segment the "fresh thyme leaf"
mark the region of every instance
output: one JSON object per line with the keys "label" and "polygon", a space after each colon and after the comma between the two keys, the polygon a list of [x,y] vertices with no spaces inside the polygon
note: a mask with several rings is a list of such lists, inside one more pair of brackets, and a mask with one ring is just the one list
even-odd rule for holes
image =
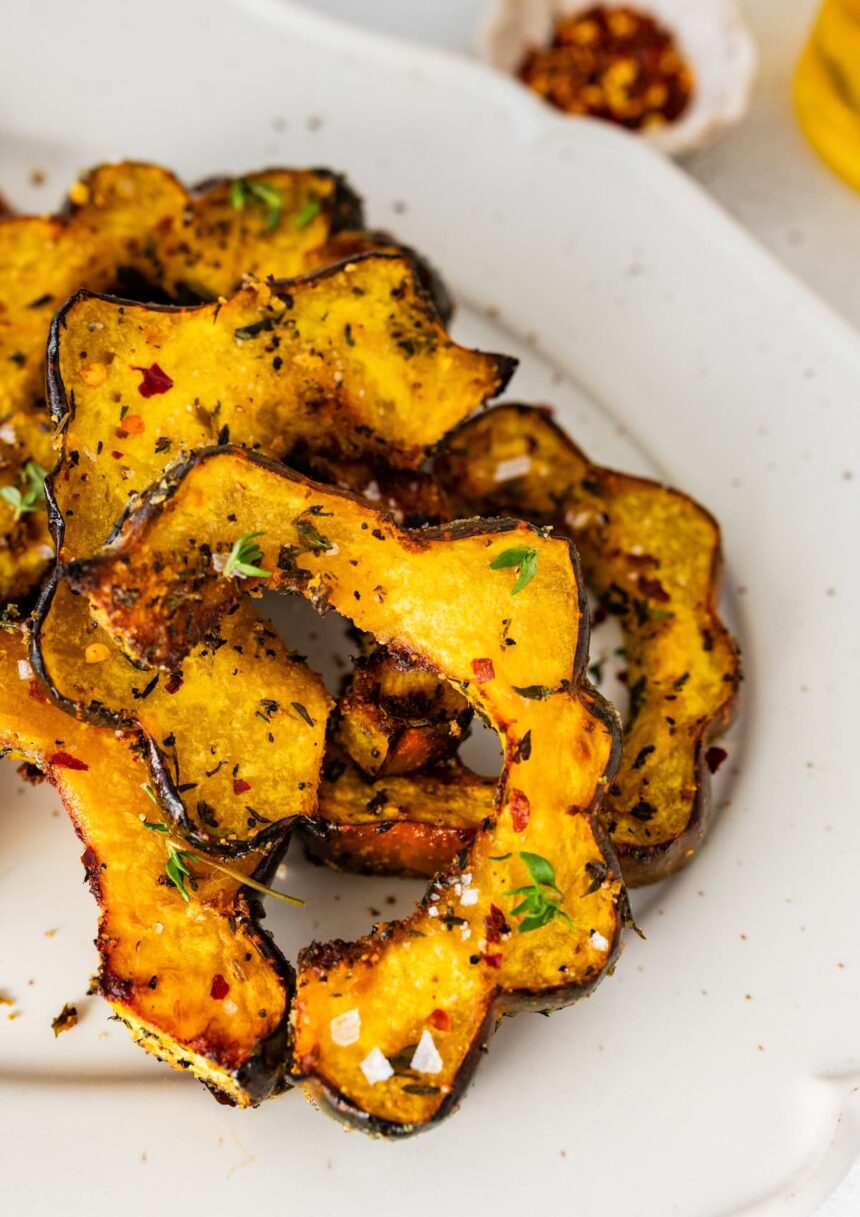
{"label": "fresh thyme leaf", "polygon": [[266,231],[271,232],[277,228],[282,215],[282,198],[279,190],[271,184],[239,178],[230,182],[230,200],[234,209],[243,210],[247,202],[253,202],[268,210]]}
{"label": "fresh thyme leaf", "polygon": [[188,867],[187,862],[200,862],[200,858],[191,852],[181,848],[169,839],[167,843],[168,856],[165,869],[167,875],[185,902],[190,901],[190,896],[186,886],[186,878],[191,880],[192,888],[196,886],[194,878]]}
{"label": "fresh thyme leaf", "polygon": [[489,860],[494,861],[504,861],[509,859],[513,856],[511,852],[502,855],[496,856],[489,856]]}
{"label": "fresh thyme leaf", "polygon": [[521,696],[528,699],[544,700],[552,696],[556,691],[546,686],[536,685],[522,687],[512,686],[513,690]]}
{"label": "fresh thyme leaf", "polygon": [[549,894],[556,893],[561,897],[561,889],[557,886],[554,868],[545,857],[525,851],[519,851],[519,857],[524,862],[533,882],[529,885],[509,890],[504,894],[510,897],[524,897],[511,911],[511,915],[521,917],[520,923],[517,928],[517,933],[527,933],[542,928],[556,918],[562,918],[571,928],[573,923],[566,911],[561,908],[561,899]]}
{"label": "fresh thyme leaf", "polygon": [[516,595],[526,587],[536,573],[538,553],[536,549],[526,546],[515,546],[502,551],[489,565],[489,569],[497,570],[515,567],[519,568],[517,578],[511,590],[511,596]]}
{"label": "fresh thyme leaf", "polygon": [[232,205],[235,210],[240,210],[244,208],[246,199],[246,185],[243,179],[239,178],[232,180],[229,185],[230,200]]}
{"label": "fresh thyme leaf", "polygon": [[555,874],[554,869],[547,859],[537,854],[521,851],[519,856],[525,864],[534,882],[540,884],[554,888],[556,891],[560,891],[555,882]]}
{"label": "fresh thyme leaf", "polygon": [[[186,887],[186,879],[190,879],[192,888],[196,886],[195,881],[188,867],[188,862],[198,863],[216,870],[231,878],[238,883],[290,905],[303,906],[305,902],[301,899],[273,889],[244,874],[209,857],[202,858],[190,851],[183,848],[172,839],[167,839],[165,843],[168,855],[165,869],[167,876],[185,901],[189,902],[190,896]],[[170,828],[166,823],[143,820],[144,827],[152,831],[169,836]]]}
{"label": "fresh thyme leaf", "polygon": [[234,544],[222,570],[223,576],[229,578],[270,577],[271,572],[261,568],[259,564],[262,559],[262,550],[254,539],[265,534],[261,531],[247,533],[238,538]]}
{"label": "fresh thyme leaf", "polygon": [[44,484],[47,475],[45,470],[34,461],[28,460],[24,465],[22,471],[27,487],[23,492],[18,486],[5,486],[0,489],[0,498],[13,509],[15,522],[19,520],[24,513],[46,509],[46,498]]}
{"label": "fresh thyme leaf", "polygon": [[319,199],[312,197],[307,201],[294,218],[292,226],[295,231],[302,231],[322,210],[322,204]]}

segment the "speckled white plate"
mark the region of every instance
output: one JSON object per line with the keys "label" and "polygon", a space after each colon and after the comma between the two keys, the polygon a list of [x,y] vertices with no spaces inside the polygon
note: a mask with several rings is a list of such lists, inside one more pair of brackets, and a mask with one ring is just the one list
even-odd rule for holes
{"label": "speckled white plate", "polygon": [[[292,1093],[249,1113],[219,1108],[201,1088],[148,1060],[83,992],[94,965],[94,909],[82,884],[76,840],[45,788],[22,790],[11,766],[0,767],[0,989],[16,998],[13,1022],[0,1015],[0,1178],[4,1205],[21,1217],[55,1211],[115,1214],[290,1210],[353,1214],[557,1212],[641,1217],[812,1214],[860,1147],[860,956],[855,898],[860,822],[854,752],[856,731],[860,344],[855,335],[785,274],[672,167],[625,135],[528,106],[520,88],[484,68],[343,28],[276,0],[151,0],[141,3],[0,0],[5,57],[0,82],[0,185],[20,206],[53,207],[79,166],[119,155],[161,159],[189,179],[271,162],[330,164],[345,169],[367,196],[369,215],[433,254],[462,302],[456,333],[523,354],[515,395],[554,399],[564,421],[597,458],[663,474],[695,492],[724,522],[729,607],[744,644],[748,680],[723,794],[728,801],[708,847],[688,872],[637,902],[648,941],[631,940],[617,971],[590,1001],[547,1020],[526,1016],[505,1023],[460,1112],[433,1133],[395,1145],[346,1134]],[[314,873],[295,860],[289,884],[312,898],[307,912],[271,918],[287,951],[310,936],[360,932],[389,893],[404,909],[415,887]],[[79,1000],[83,1020],[55,1042],[48,1023],[66,1000]],[[46,187],[28,186],[32,166],[50,171]]]}

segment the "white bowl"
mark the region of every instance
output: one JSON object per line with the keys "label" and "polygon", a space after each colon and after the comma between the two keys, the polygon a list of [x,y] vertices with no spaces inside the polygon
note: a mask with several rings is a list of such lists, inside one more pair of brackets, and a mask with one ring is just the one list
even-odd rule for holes
{"label": "white bowl", "polygon": [[[739,120],[746,111],[758,61],[756,46],[735,0],[644,0],[640,7],[671,31],[695,75],[694,93],[687,109],[677,121],[642,131],[641,136],[662,152],[676,156],[700,147],[721,129]],[[476,52],[479,58],[507,74],[515,74],[528,48],[547,45],[557,19],[593,7],[575,0],[491,0],[484,14],[476,38]],[[631,7],[640,8],[639,0],[629,0]]]}

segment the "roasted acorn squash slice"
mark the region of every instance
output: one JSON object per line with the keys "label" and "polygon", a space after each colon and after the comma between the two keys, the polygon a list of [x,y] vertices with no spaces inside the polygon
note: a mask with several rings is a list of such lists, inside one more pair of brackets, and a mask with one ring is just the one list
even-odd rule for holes
{"label": "roasted acorn squash slice", "polygon": [[[218,574],[220,559],[242,535],[256,534],[269,576],[258,585],[299,592],[320,608],[331,605],[383,644],[405,651],[461,689],[501,735],[506,757],[493,815],[448,873],[435,879],[415,914],[355,942],[311,946],[302,956],[293,1011],[294,1071],[338,1113],[363,1128],[394,1135],[417,1131],[453,1109],[498,1014],[521,1007],[552,1009],[590,990],[615,959],[626,910],[624,891],[603,831],[592,813],[617,762],[618,736],[614,711],[581,679],[587,657],[587,608],[573,549],[567,542],[513,521],[463,523],[443,530],[406,532],[362,502],[300,478],[279,464],[238,448],[200,452],[140,502],[112,548],[67,572],[135,659],[172,670],[240,595],[235,582]],[[533,554],[529,586],[514,596],[515,574],[507,557],[525,546]],[[319,542],[306,547],[306,521],[313,521]],[[506,620],[522,644],[505,646]]]}
{"label": "roasted acorn squash slice", "polygon": [[[61,460],[49,482],[60,557],[87,556],[102,543],[134,494],[158,478],[172,457],[227,437],[280,455],[297,442],[386,451],[392,461],[415,462],[451,421],[464,416],[503,385],[513,366],[507,359],[459,348],[446,336],[431,303],[415,281],[411,265],[403,256],[369,255],[360,260],[289,284],[248,287],[226,302],[189,309],[161,309],[80,293],[58,314],[52,329],[50,371],[52,410],[63,427]],[[258,747],[260,702],[268,696],[290,715],[303,697],[285,698],[265,686],[280,683],[274,668],[245,654],[230,708],[207,683],[194,655],[143,704],[140,694],[154,675],[132,670],[104,632],[95,629],[84,604],[56,576],[41,599],[34,634],[33,663],[57,701],[98,725],[140,726],[150,740],[156,786],[175,816],[209,848],[235,852],[248,847],[284,818],[307,813],[312,786],[306,774],[284,783],[279,767],[262,759],[271,749]],[[197,712],[208,700],[221,705],[224,722],[247,722],[255,729],[235,741],[249,762],[262,765],[251,805],[261,818],[253,827],[231,795],[215,797],[227,770],[202,785],[213,745],[208,721]],[[169,767],[159,762],[160,740],[175,734],[174,758],[184,776],[170,787]],[[318,709],[305,706],[319,738],[326,722],[317,696]],[[161,709],[190,729],[184,738],[161,717]],[[314,523],[307,521],[303,544],[314,547]],[[200,782],[185,799],[179,786],[193,780]],[[86,662],[93,647],[99,649],[100,663]]]}
{"label": "roasted acorn squash slice", "polygon": [[[82,862],[101,912],[96,943],[100,957],[99,988],[139,1045],[178,1069],[187,1070],[225,1098],[241,1105],[259,1102],[284,1085],[291,970],[257,923],[262,911],[238,881],[208,867],[205,856],[188,864],[197,886],[187,903],[167,878],[165,837],[142,823],[159,817],[145,790],[148,771],[128,738],[77,722],[49,702],[29,666],[25,639],[19,631],[0,630],[0,749],[41,769],[57,788],[84,847]],[[265,880],[277,861],[275,853],[250,855],[235,864],[237,871]]]}
{"label": "roasted acorn squash slice", "polygon": [[497,781],[471,772],[455,760],[412,774],[369,779],[336,751],[326,757],[319,793],[319,819],[300,825],[309,856],[339,870],[429,878],[450,866],[457,852],[470,843],[482,823],[494,814]]}
{"label": "roasted acorn squash slice", "polygon": [[497,408],[466,424],[453,436],[435,471],[450,500],[452,513],[509,514],[555,529],[576,543],[586,582],[622,627],[630,702],[621,764],[601,809],[628,885],[661,879],[686,863],[701,843],[710,820],[708,747],[730,720],[740,677],[738,650],[716,610],[721,556],[720,528],[712,516],[687,495],[652,481],[594,465],[543,410],[514,405]]}
{"label": "roasted acorn squash slice", "polygon": [[[53,465],[44,410],[44,354],[50,316],[71,293],[84,286],[96,291],[117,289],[147,298],[216,298],[237,289],[245,273],[293,276],[340,259],[344,249],[390,248],[393,241],[362,234],[361,203],[341,177],[324,170],[272,169],[232,181],[220,180],[190,194],[169,171],[154,165],[126,162],[98,167],[72,188],[66,210],[58,216],[0,216],[0,422],[4,431],[0,484],[14,489],[26,486],[25,464],[31,460],[46,471]],[[8,502],[0,501],[0,601],[25,597],[43,575],[50,559],[50,541],[44,510],[17,517]],[[349,242],[327,254],[324,247],[349,227]],[[424,270],[444,303],[447,299],[438,277]]]}
{"label": "roasted acorn squash slice", "polygon": [[464,738],[471,720],[471,708],[462,694],[438,678],[436,674],[417,665],[408,658],[380,648],[369,655],[358,659],[347,687],[339,701],[334,735],[337,742],[366,775],[374,777],[411,773],[446,759],[454,753]]}

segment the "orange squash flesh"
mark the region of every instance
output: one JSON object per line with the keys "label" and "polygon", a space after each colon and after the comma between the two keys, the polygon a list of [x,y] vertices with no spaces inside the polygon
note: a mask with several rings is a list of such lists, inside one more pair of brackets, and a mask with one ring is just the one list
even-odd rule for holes
{"label": "orange squash flesh", "polygon": [[513,514],[541,525],[549,525],[576,543],[586,581],[622,628],[631,701],[621,764],[603,804],[602,814],[628,884],[638,885],[666,877],[690,860],[703,840],[711,818],[708,747],[730,721],[740,679],[739,651],[716,610],[722,545],[715,518],[686,495],[652,481],[594,465],[543,410],[511,404],[468,422],[452,436],[434,471],[450,500],[451,513]]}
{"label": "orange squash flesh", "polygon": [[[356,942],[313,945],[302,955],[292,1018],[295,1074],[326,1099],[335,1112],[367,1129],[397,1135],[422,1129],[451,1110],[471,1073],[493,1020],[501,1010],[564,1004],[592,988],[615,959],[626,911],[624,891],[602,831],[592,813],[617,763],[617,725],[609,706],[581,681],[587,650],[586,605],[573,552],[566,542],[513,522],[459,524],[441,532],[406,532],[362,502],[300,478],[282,466],[239,449],[200,452],[131,514],[114,548],[67,571],[131,655],[149,664],[173,667],[237,598],[235,582],[218,575],[213,557],[226,552],[236,535],[259,532],[269,587],[300,592],[319,607],[330,604],[383,644],[409,653],[462,690],[502,735],[506,760],[496,797],[496,810],[451,871],[435,879],[415,914]],[[536,856],[551,876],[561,905],[536,928],[527,927],[515,889],[529,886],[529,859]],[[507,548],[526,543],[535,550],[538,567],[526,591],[512,597],[513,574],[489,567]],[[526,645],[505,646],[504,621],[511,621]],[[353,1028],[358,1011],[359,1036],[341,1035],[344,1015]],[[313,522],[317,540],[309,547],[307,521]],[[464,610],[452,616],[446,607],[456,601]]]}
{"label": "orange squash flesh", "polygon": [[471,710],[463,696],[428,671],[380,648],[355,663],[349,684],[339,700],[334,735],[339,744],[365,774],[371,777],[410,773],[423,769],[452,755],[464,738],[471,720]]}
{"label": "orange squash flesh", "polygon": [[[236,289],[246,273],[292,277],[339,259],[340,247],[327,256],[324,248],[343,229],[350,228],[352,253],[378,245],[359,231],[362,219],[360,202],[343,179],[325,170],[270,169],[238,180],[241,186],[222,179],[202,191],[191,193],[168,171],[155,165],[123,161],[98,167],[73,186],[66,209],[57,216],[0,215],[0,427],[15,438],[0,439],[0,485],[16,486],[22,481],[24,462],[34,460],[47,471],[53,463],[49,441],[52,428],[44,410],[44,353],[51,316],[69,295],[84,286],[94,291],[122,289],[124,295],[142,292],[148,297],[215,299]],[[0,500],[0,601],[25,597],[39,581],[50,562],[50,541],[44,509],[17,522],[9,505]],[[279,202],[276,212],[254,196],[261,189]]]}
{"label": "orange squash flesh", "polygon": [[[83,860],[91,890],[101,910],[98,937],[100,990],[140,1045],[175,1068],[188,1071],[226,1099],[243,1106],[256,1103],[285,1085],[287,1013],[292,987],[291,971],[259,925],[260,908],[240,882],[208,867],[204,856],[189,865],[197,884],[187,904],[167,879],[165,837],[144,827],[143,820],[159,821],[158,811],[144,789],[148,779],[146,767],[132,747],[133,739],[77,722],[48,701],[29,667],[25,637],[18,631],[1,630],[0,635],[0,749],[43,770],[58,791],[84,847]],[[257,853],[234,864],[238,872],[264,878],[278,858]]]}
{"label": "orange squash flesh", "polygon": [[309,856],[339,870],[429,878],[450,866],[458,851],[470,843],[483,822],[494,815],[497,781],[470,772],[455,760],[411,774],[368,779],[347,761],[332,755],[326,758],[319,793],[319,818],[302,829]]}
{"label": "orange squash flesh", "polygon": [[[463,416],[500,388],[511,371],[510,361],[457,347],[447,336],[405,257],[379,254],[288,284],[250,286],[222,303],[190,309],[162,309],[80,293],[58,314],[51,334],[50,377],[53,414],[62,425],[62,459],[49,481],[55,531],[63,558],[88,555],[102,543],[134,494],[159,477],[170,460],[216,439],[227,437],[281,456],[300,440],[319,445],[323,436],[356,453],[368,444],[407,464],[418,460],[449,422]],[[280,681],[274,665],[262,663],[268,650],[283,652],[274,640],[257,662],[246,652],[229,709],[192,655],[184,665],[181,684],[166,697],[165,686],[178,684],[175,672],[144,705],[138,693],[149,683],[116,650],[108,633],[95,628],[83,603],[55,576],[41,599],[33,636],[33,664],[59,704],[94,723],[142,729],[150,741],[157,787],[175,815],[206,847],[235,853],[252,845],[287,816],[309,813],[315,783],[294,764],[283,776],[259,730],[266,685]],[[178,751],[181,771],[210,769],[222,756],[198,710],[208,702],[222,706],[221,717],[235,735],[232,760],[259,765],[251,806],[262,819],[250,825],[225,782],[226,768],[213,778],[182,778],[171,793],[157,762],[158,742],[170,729],[161,710],[188,726]],[[311,690],[315,756],[306,759],[318,771],[325,717],[319,695]],[[269,695],[294,717],[307,698]],[[177,788],[191,779],[200,783],[186,799]],[[100,648],[101,662],[87,663],[87,649]],[[303,798],[284,798],[298,788]]]}

